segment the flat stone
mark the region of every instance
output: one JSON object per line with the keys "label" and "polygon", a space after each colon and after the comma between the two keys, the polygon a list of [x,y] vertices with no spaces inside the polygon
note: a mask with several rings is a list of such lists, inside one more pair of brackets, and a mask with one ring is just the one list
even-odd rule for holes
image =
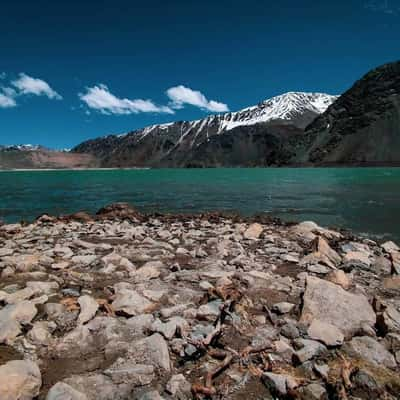
{"label": "flat stone", "polygon": [[400,251],[400,249],[397,245],[397,244],[392,241],[388,241],[384,243],[381,246],[387,253],[396,252]]}
{"label": "flat stone", "polygon": [[40,394],[39,393],[42,383],[40,370],[35,362],[24,360],[17,360],[13,361],[10,361],[0,367],[0,400],[31,400]]}
{"label": "flat stone", "polygon": [[372,262],[368,255],[364,252],[356,251],[351,251],[344,255],[343,261],[347,266],[364,267],[368,269],[370,268]]}
{"label": "flat stone", "polygon": [[352,354],[354,353],[360,357],[375,365],[379,366],[383,365],[389,368],[396,368],[396,362],[393,356],[383,345],[372,338],[367,336],[360,337],[354,337],[350,342],[346,344],[346,351]]}
{"label": "flat stone", "polygon": [[309,325],[315,319],[335,326],[341,330],[346,337],[351,337],[354,333],[358,331],[363,323],[373,327],[376,321],[375,313],[365,296],[349,293],[339,286],[327,281],[314,277],[308,276],[306,282],[306,288],[303,301],[303,308],[300,321]]}
{"label": "flat stone", "polygon": [[78,324],[83,324],[89,321],[94,318],[99,307],[99,304],[91,296],[85,295],[78,298],[78,302],[80,306],[81,310],[78,319]]}
{"label": "flat stone", "polygon": [[134,290],[126,289],[118,290],[115,296],[115,300],[113,301],[112,306],[115,311],[122,311],[127,314],[133,316],[146,313],[147,312],[151,312],[151,309],[154,304]]}
{"label": "flat stone", "polygon": [[160,275],[160,265],[164,265],[160,262],[149,262],[145,264],[145,265],[133,272],[132,276],[133,276],[136,282],[144,282],[153,279],[158,278]]}
{"label": "flat stone", "polygon": [[263,231],[263,226],[257,223],[253,223],[247,228],[243,235],[245,239],[258,239]]}
{"label": "flat stone", "polygon": [[303,363],[314,358],[315,357],[320,355],[327,351],[327,348],[322,344],[318,342],[313,340],[302,339],[298,339],[294,342],[301,347],[294,355],[298,362]]}
{"label": "flat stone", "polygon": [[344,340],[344,336],[342,332],[335,326],[328,323],[324,322],[314,319],[309,327],[307,332],[309,337],[312,339],[320,341],[327,346],[338,346],[342,344]]}
{"label": "flat stone", "polygon": [[50,389],[46,397],[46,400],[87,400],[87,396],[84,394],[76,390],[69,385],[63,382],[58,382]]}
{"label": "flat stone", "polygon": [[114,383],[120,384],[123,383],[128,383],[134,386],[141,386],[145,385],[150,384],[155,377],[155,370],[152,365],[138,364],[133,360],[127,360],[120,358],[108,368],[104,372],[104,374],[110,377]]}

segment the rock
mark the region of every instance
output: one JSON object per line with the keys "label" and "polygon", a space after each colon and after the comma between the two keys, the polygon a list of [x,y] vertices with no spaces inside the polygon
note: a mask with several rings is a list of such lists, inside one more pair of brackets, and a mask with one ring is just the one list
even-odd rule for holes
{"label": "rock", "polygon": [[160,333],[167,339],[172,339],[175,335],[178,329],[183,335],[188,329],[188,324],[184,318],[178,317],[173,317],[168,322],[164,323],[157,319],[152,325],[151,328],[152,331]]}
{"label": "rock", "polygon": [[307,271],[312,273],[324,275],[329,273],[331,270],[331,269],[325,266],[320,264],[315,264],[317,265],[308,265],[307,267]]}
{"label": "rock", "polygon": [[400,248],[392,241],[388,241],[384,243],[380,246],[388,253],[396,252],[400,251]]}
{"label": "rock", "polygon": [[300,394],[300,399],[305,400],[328,400],[328,395],[326,390],[325,387],[320,384],[316,383],[312,383],[308,385],[301,389]]}
{"label": "rock", "polygon": [[308,336],[312,339],[320,341],[327,346],[338,346],[342,344],[344,340],[344,336],[342,332],[336,326],[314,319],[308,329]]}
{"label": "rock", "polygon": [[295,340],[296,346],[302,347],[294,354],[294,358],[300,363],[304,363],[306,361],[313,359],[313,358],[326,352],[327,350],[325,346],[317,341],[304,339],[299,339]]}
{"label": "rock", "polygon": [[145,385],[150,384],[155,377],[155,371],[153,365],[136,364],[136,362],[132,360],[127,360],[120,358],[108,368],[104,372],[104,374],[110,377],[114,383],[120,384],[123,383],[128,383],[134,386],[141,386]]}
{"label": "rock", "polygon": [[133,290],[127,289],[116,290],[115,300],[113,301],[112,306],[115,311],[122,311],[127,314],[133,316],[145,313],[150,312],[154,304],[141,295],[137,292]]}
{"label": "rock", "polygon": [[393,305],[389,305],[382,314],[378,316],[378,324],[381,329],[385,332],[391,332],[389,331],[400,333],[400,312],[395,309]]}
{"label": "rock", "polygon": [[29,301],[22,301],[16,304],[8,305],[0,310],[0,343],[10,343],[21,333],[20,324],[25,324],[30,323],[37,313],[37,309],[33,303]]}
{"label": "rock", "polygon": [[186,379],[183,374],[176,374],[178,375],[173,375],[169,381],[166,386],[166,391],[176,399],[182,400],[191,398],[191,385]]}
{"label": "rock", "polygon": [[400,290],[400,276],[392,276],[394,277],[386,278],[385,278],[383,282],[383,286],[387,289],[389,289]]}
{"label": "rock", "polygon": [[59,382],[53,386],[49,391],[46,397],[46,400],[87,400],[86,395],[76,390],[67,384],[62,382]]}
{"label": "rock", "polygon": [[150,261],[152,262],[147,262],[145,265],[133,272],[133,278],[134,276],[136,282],[144,282],[149,280],[152,279],[158,278],[160,275],[160,270],[163,266],[162,262],[155,261],[157,262]]}
{"label": "rock", "polygon": [[386,350],[386,349],[383,345],[372,338],[367,336],[360,337],[355,337],[348,343],[344,347],[346,351],[350,354],[358,356],[363,359],[369,362],[378,366],[385,366],[389,368],[396,368],[396,362],[392,354]]}
{"label": "rock", "polygon": [[328,365],[326,364],[315,364],[314,366],[314,370],[325,380],[327,380],[329,375],[329,371],[330,369]]}
{"label": "rock", "polygon": [[73,256],[71,259],[72,263],[86,267],[89,266],[97,260],[97,256],[95,255],[80,255],[78,256]]}
{"label": "rock", "polygon": [[152,365],[157,368],[159,368],[168,372],[171,370],[171,365],[167,342],[160,334],[156,333],[141,340],[132,343],[128,350],[128,357],[140,364]]}
{"label": "rock", "polygon": [[141,219],[140,213],[133,207],[127,203],[120,202],[118,203],[111,204],[100,209],[95,213],[99,218],[115,220],[116,218],[121,219],[126,219],[136,221]]}
{"label": "rock", "polygon": [[94,300],[91,296],[85,295],[78,298],[78,302],[80,306],[81,310],[78,319],[78,324],[83,324],[91,320],[95,316],[99,306],[95,299]]}
{"label": "rock", "polygon": [[253,223],[247,228],[243,235],[245,239],[258,239],[263,231],[263,226],[257,223]]}
{"label": "rock", "polygon": [[352,377],[352,393],[357,397],[369,399],[367,398],[375,399],[382,398],[383,392],[382,388],[380,388],[377,382],[373,376],[366,371],[362,370],[358,370]]}
{"label": "rock", "polygon": [[344,265],[345,263],[345,268],[352,268],[357,267],[359,268],[370,269],[371,263],[372,263],[369,257],[365,252],[357,251],[352,251],[345,254],[345,255],[343,259]]}
{"label": "rock", "polygon": [[299,331],[295,324],[291,322],[288,322],[281,327],[280,334],[290,339],[295,339],[299,337],[300,335]]}
{"label": "rock", "polygon": [[50,332],[49,331],[48,326],[48,322],[44,321],[38,321],[36,322],[35,322],[32,328],[28,333],[28,338],[35,344],[44,345],[48,345],[51,341],[52,337]]}
{"label": "rock", "polygon": [[215,300],[210,302],[199,307],[198,311],[197,312],[197,318],[204,319],[210,318],[214,318],[220,315],[221,310],[220,309],[221,304],[222,306],[222,301],[220,300]]}
{"label": "rock", "polygon": [[392,265],[391,261],[387,258],[383,256],[377,256],[379,257],[375,257],[375,262],[373,263],[372,270],[378,272],[376,273],[387,275],[391,274],[392,269]]}
{"label": "rock", "polygon": [[342,288],[346,290],[350,288],[351,284],[351,280],[350,279],[344,271],[340,270],[335,270],[328,274],[327,279],[331,282],[342,287]]}
{"label": "rock", "polygon": [[134,385],[126,384],[116,384],[106,375],[99,373],[90,374],[74,375],[64,380],[64,383],[68,384],[76,390],[86,395],[87,400],[122,400],[129,399]]}
{"label": "rock", "polygon": [[358,295],[347,292],[340,287],[334,284],[318,278],[309,276],[306,282],[306,288],[303,301],[303,307],[300,321],[304,323],[310,323],[315,319],[335,326],[341,330],[346,337],[350,337],[361,328],[362,322],[372,327],[375,325],[376,317],[374,312],[366,297],[362,295]]}
{"label": "rock", "polygon": [[294,309],[295,305],[295,304],[290,303],[286,302],[279,302],[281,303],[276,303],[272,306],[272,310],[280,314],[284,314],[289,313]]}
{"label": "rock", "polygon": [[393,270],[396,274],[400,275],[400,252],[392,252],[391,255],[392,264]]}
{"label": "rock", "polygon": [[10,361],[0,367],[0,400],[31,400],[40,394],[39,393],[42,383],[40,370],[35,362],[23,360],[17,360],[13,361]]}
{"label": "rock", "polygon": [[0,257],[3,257],[12,255],[14,253],[14,249],[8,248],[0,248]]}
{"label": "rock", "polygon": [[287,376],[268,372],[265,372],[262,376],[262,380],[263,382],[273,395],[281,396],[285,396],[287,393],[287,386],[286,384],[287,380]]}
{"label": "rock", "polygon": [[164,398],[160,396],[159,392],[154,390],[155,391],[150,391],[143,394],[138,397],[135,397],[135,400],[164,400]]}
{"label": "rock", "polygon": [[69,262],[63,261],[65,262],[60,262],[52,264],[51,267],[53,269],[58,270],[62,270],[68,268],[70,264]]}

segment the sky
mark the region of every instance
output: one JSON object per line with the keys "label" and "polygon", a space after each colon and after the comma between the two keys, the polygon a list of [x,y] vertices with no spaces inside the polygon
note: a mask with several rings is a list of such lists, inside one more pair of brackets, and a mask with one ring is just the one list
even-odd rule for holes
{"label": "sky", "polygon": [[94,1],[2,0],[0,14],[0,144],[39,144],[52,148],[70,148],[84,140],[113,133],[122,133],[149,125],[174,121],[199,119],[211,113],[238,110],[287,91],[305,91],[341,94],[371,68],[400,59],[400,0],[293,1],[241,0],[170,0],[141,2],[133,0]]}

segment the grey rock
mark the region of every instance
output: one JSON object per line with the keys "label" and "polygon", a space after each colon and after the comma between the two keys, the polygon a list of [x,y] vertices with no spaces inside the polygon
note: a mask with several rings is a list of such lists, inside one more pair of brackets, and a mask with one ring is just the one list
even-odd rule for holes
{"label": "grey rock", "polygon": [[304,302],[300,321],[309,324],[315,319],[335,326],[341,330],[346,337],[350,337],[360,328],[363,323],[367,324],[371,327],[375,325],[376,317],[374,312],[366,297],[362,295],[358,295],[350,293],[342,289],[341,287],[330,282],[309,276],[307,279],[306,290],[304,296]]}
{"label": "grey rock", "polygon": [[110,377],[114,383],[120,384],[123,383],[128,383],[134,386],[141,386],[145,385],[150,384],[155,377],[155,371],[153,365],[136,364],[135,360],[127,360],[120,358],[104,371],[104,374]]}
{"label": "grey rock", "polygon": [[186,379],[183,374],[176,374],[178,375],[173,375],[169,381],[166,386],[166,391],[176,399],[183,400],[191,398],[191,385]]}
{"label": "grey rock", "polygon": [[294,341],[296,345],[301,347],[294,355],[295,359],[300,363],[304,363],[304,362],[312,359],[317,356],[321,355],[327,351],[327,348],[322,344],[316,341],[304,339],[298,339]]}
{"label": "grey rock", "polygon": [[346,344],[345,349],[349,354],[354,354],[371,363],[379,366],[383,365],[389,368],[396,368],[396,362],[392,354],[386,350],[386,349],[383,345],[372,338],[367,336],[361,337],[354,337],[350,342]]}
{"label": "grey rock", "polygon": [[344,336],[342,332],[335,326],[331,324],[321,321],[314,319],[309,328],[308,329],[308,334],[311,339],[317,340],[323,342],[327,346],[338,346],[342,344],[344,340]]}
{"label": "grey rock", "polygon": [[112,304],[114,311],[122,311],[127,314],[134,316],[145,313],[150,311],[154,303],[151,302],[134,290],[127,289],[123,289],[116,290],[115,298]]}
{"label": "grey rock", "polygon": [[46,397],[46,400],[87,400],[86,395],[76,390],[69,385],[63,382],[58,382],[50,389]]}

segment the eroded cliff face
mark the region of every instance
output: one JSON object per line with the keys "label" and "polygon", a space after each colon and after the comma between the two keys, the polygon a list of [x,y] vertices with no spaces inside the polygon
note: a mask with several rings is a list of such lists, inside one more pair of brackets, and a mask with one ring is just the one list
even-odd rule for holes
{"label": "eroded cliff face", "polygon": [[322,164],[336,163],[341,164],[400,164],[400,62],[386,64],[371,71],[358,81],[323,113],[312,122],[306,129],[305,135],[297,141],[295,161]]}

